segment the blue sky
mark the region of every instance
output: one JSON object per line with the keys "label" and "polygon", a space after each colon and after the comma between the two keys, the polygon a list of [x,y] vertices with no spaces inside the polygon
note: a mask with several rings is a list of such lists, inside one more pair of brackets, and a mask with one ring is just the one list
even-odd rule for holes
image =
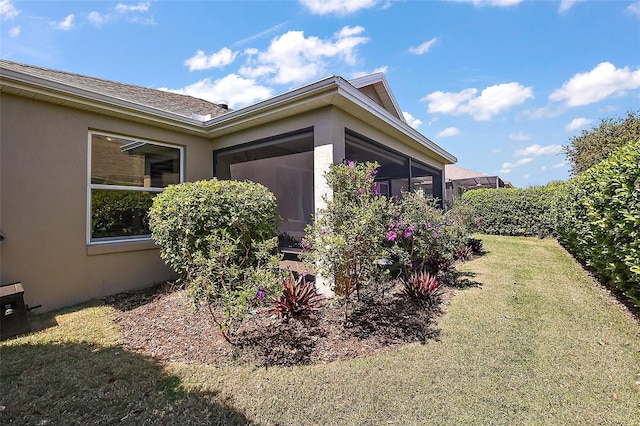
{"label": "blue sky", "polygon": [[226,100],[235,109],[330,75],[340,75],[347,79],[382,70],[408,122],[458,158],[457,165],[490,175],[497,174],[521,188],[570,177],[560,146],[568,144],[571,136],[600,123],[601,118],[621,116],[640,109],[640,0],[624,1],[557,0],[539,1],[509,0],[398,1],[380,0],[218,1],[42,1],[0,0],[0,56],[4,59],[154,88],[181,92],[213,101]]}

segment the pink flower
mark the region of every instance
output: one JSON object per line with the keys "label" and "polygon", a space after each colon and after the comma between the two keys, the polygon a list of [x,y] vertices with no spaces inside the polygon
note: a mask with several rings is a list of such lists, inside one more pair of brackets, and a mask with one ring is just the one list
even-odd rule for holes
{"label": "pink flower", "polygon": [[266,294],[265,290],[261,287],[259,287],[258,291],[257,289],[256,298],[259,302],[260,301],[266,296]]}
{"label": "pink flower", "polygon": [[374,168],[370,173],[371,177],[375,177],[377,175],[378,171],[378,170]]}
{"label": "pink flower", "polygon": [[414,231],[414,227],[413,225],[409,225],[407,229],[405,230],[404,234],[405,238],[410,238],[412,235]]}
{"label": "pink flower", "polygon": [[397,235],[392,231],[388,231],[386,235],[389,242],[390,241],[395,241],[395,240],[397,237]]}
{"label": "pink flower", "polygon": [[356,168],[355,167],[355,162],[351,161],[348,162],[348,167],[352,169]]}
{"label": "pink flower", "polygon": [[357,195],[362,195],[364,192],[365,191],[361,188],[360,187],[357,191]]}
{"label": "pink flower", "polygon": [[319,231],[320,235],[325,235],[326,233],[326,229],[325,227],[321,227]]}

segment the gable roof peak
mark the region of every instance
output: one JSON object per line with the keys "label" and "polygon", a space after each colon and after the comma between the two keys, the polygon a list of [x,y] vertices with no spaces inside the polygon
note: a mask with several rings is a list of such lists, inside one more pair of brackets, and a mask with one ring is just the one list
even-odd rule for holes
{"label": "gable roof peak", "polygon": [[352,86],[356,88],[383,107],[403,122],[407,123],[391,90],[384,73],[380,72],[376,72],[349,80],[348,81]]}

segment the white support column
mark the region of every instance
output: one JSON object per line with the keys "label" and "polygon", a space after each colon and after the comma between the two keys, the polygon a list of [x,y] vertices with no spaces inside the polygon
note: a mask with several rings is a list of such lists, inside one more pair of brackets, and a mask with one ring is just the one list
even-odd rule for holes
{"label": "white support column", "polygon": [[[329,199],[332,197],[332,189],[328,184],[324,176],[325,173],[333,162],[334,154],[333,143],[322,145],[316,145],[314,148],[314,209],[316,217],[321,214],[320,211],[326,207],[325,197]],[[331,278],[322,276],[316,272],[316,287],[318,291],[326,297],[333,297],[334,293],[331,289],[332,283]]]}

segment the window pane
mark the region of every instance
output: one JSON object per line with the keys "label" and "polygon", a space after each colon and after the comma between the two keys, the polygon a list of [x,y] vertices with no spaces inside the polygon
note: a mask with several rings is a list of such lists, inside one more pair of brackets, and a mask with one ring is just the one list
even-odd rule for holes
{"label": "window pane", "polygon": [[180,149],[103,135],[93,134],[91,145],[91,184],[126,186],[151,187],[163,188],[171,184],[180,183]]}
{"label": "window pane", "polygon": [[157,192],[137,191],[93,189],[91,193],[91,239],[137,236],[150,235],[147,213]]}

